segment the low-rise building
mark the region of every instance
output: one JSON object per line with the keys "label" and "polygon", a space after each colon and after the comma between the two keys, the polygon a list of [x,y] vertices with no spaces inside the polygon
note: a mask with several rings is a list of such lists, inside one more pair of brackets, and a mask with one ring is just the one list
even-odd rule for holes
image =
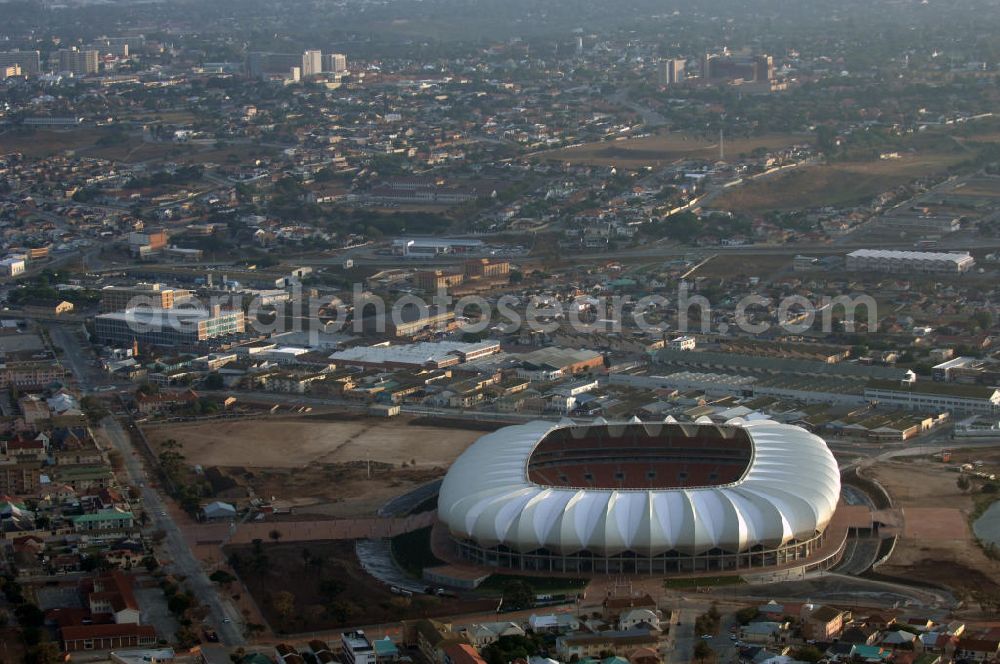
{"label": "low-rise building", "polygon": [[376,655],[374,647],[363,631],[359,630],[356,631],[341,633],[341,640],[342,652],[345,664],[376,664]]}

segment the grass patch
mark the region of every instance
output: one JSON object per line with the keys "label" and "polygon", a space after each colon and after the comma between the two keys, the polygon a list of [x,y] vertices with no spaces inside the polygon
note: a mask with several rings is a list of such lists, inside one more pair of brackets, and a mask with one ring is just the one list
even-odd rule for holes
{"label": "grass patch", "polygon": [[391,553],[398,566],[416,578],[421,578],[424,568],[445,564],[435,557],[431,549],[431,526],[393,537],[390,543]]}
{"label": "grass patch", "polygon": [[[717,139],[691,136],[680,133],[663,132],[652,136],[618,141],[600,141],[544,152],[537,156],[542,160],[550,160],[575,164],[612,165],[628,168],[639,168],[667,164],[679,159],[715,159],[718,155],[719,149]],[[760,148],[771,150],[783,148],[797,144],[813,143],[813,137],[809,135],[788,133],[790,134],[770,134],[754,137],[726,137],[726,153],[734,155],[748,153]]]}
{"label": "grass patch", "polygon": [[663,583],[665,589],[689,589],[703,587],[716,587],[741,585],[746,582],[739,576],[716,576],[714,577],[681,578],[665,579]]}
{"label": "grass patch", "polygon": [[531,587],[535,594],[546,594],[577,593],[583,590],[588,584],[588,580],[580,578],[538,577],[507,574],[492,574],[479,586],[479,590],[491,593],[502,593],[508,584],[516,581],[524,583]]}

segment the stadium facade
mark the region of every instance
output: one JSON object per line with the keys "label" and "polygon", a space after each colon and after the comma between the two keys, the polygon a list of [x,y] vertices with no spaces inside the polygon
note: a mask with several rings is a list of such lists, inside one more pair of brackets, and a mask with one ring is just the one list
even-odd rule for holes
{"label": "stadium facade", "polygon": [[437,511],[462,558],[481,565],[511,569],[586,574],[694,574],[809,565],[815,553],[824,548],[826,531],[840,499],[840,478],[837,463],[823,440],[801,428],[769,421],[745,422],[741,420],[726,425],[661,423],[588,424],[536,422],[505,428],[481,437],[456,460],[443,481]]}

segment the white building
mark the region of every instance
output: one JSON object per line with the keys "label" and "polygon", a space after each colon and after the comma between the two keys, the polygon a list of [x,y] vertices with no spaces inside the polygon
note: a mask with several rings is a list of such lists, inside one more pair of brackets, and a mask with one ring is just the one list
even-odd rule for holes
{"label": "white building", "polygon": [[26,262],[23,257],[11,256],[0,261],[0,267],[2,267],[3,274],[7,276],[17,276],[23,273],[26,268]]}
{"label": "white building", "polygon": [[993,414],[1000,413],[1000,388],[981,386],[914,382],[909,384],[895,383],[888,381],[875,381],[865,388],[864,395],[868,401],[892,407],[929,412],[939,412],[943,411],[972,414]]}
{"label": "white building", "polygon": [[969,271],[975,264],[973,257],[966,252],[931,252],[867,249],[862,249],[849,253],[846,258],[846,267],[848,271],[861,271],[895,273],[961,273]]}
{"label": "white building", "polygon": [[695,349],[697,344],[695,337],[691,336],[682,336],[671,340],[668,344],[668,348],[674,350],[682,350],[687,351]]}
{"label": "white building", "polygon": [[323,71],[334,73],[343,73],[347,71],[347,63],[346,54],[332,53],[323,56]]}
{"label": "white building", "polygon": [[342,658],[345,664],[376,664],[376,655],[374,647],[363,631],[359,630],[352,632],[346,632],[341,634],[342,651]]}
{"label": "white building", "polygon": [[319,50],[307,50],[303,53],[301,73],[302,77],[314,76],[323,72],[323,53]]}

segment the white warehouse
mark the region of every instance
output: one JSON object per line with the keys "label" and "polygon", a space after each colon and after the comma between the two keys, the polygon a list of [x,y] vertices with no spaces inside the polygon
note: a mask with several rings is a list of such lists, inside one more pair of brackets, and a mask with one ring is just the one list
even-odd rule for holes
{"label": "white warehouse", "polygon": [[846,258],[846,267],[848,271],[861,271],[895,273],[961,273],[969,271],[975,264],[973,257],[966,252],[927,252],[892,250],[862,249],[849,253]]}

